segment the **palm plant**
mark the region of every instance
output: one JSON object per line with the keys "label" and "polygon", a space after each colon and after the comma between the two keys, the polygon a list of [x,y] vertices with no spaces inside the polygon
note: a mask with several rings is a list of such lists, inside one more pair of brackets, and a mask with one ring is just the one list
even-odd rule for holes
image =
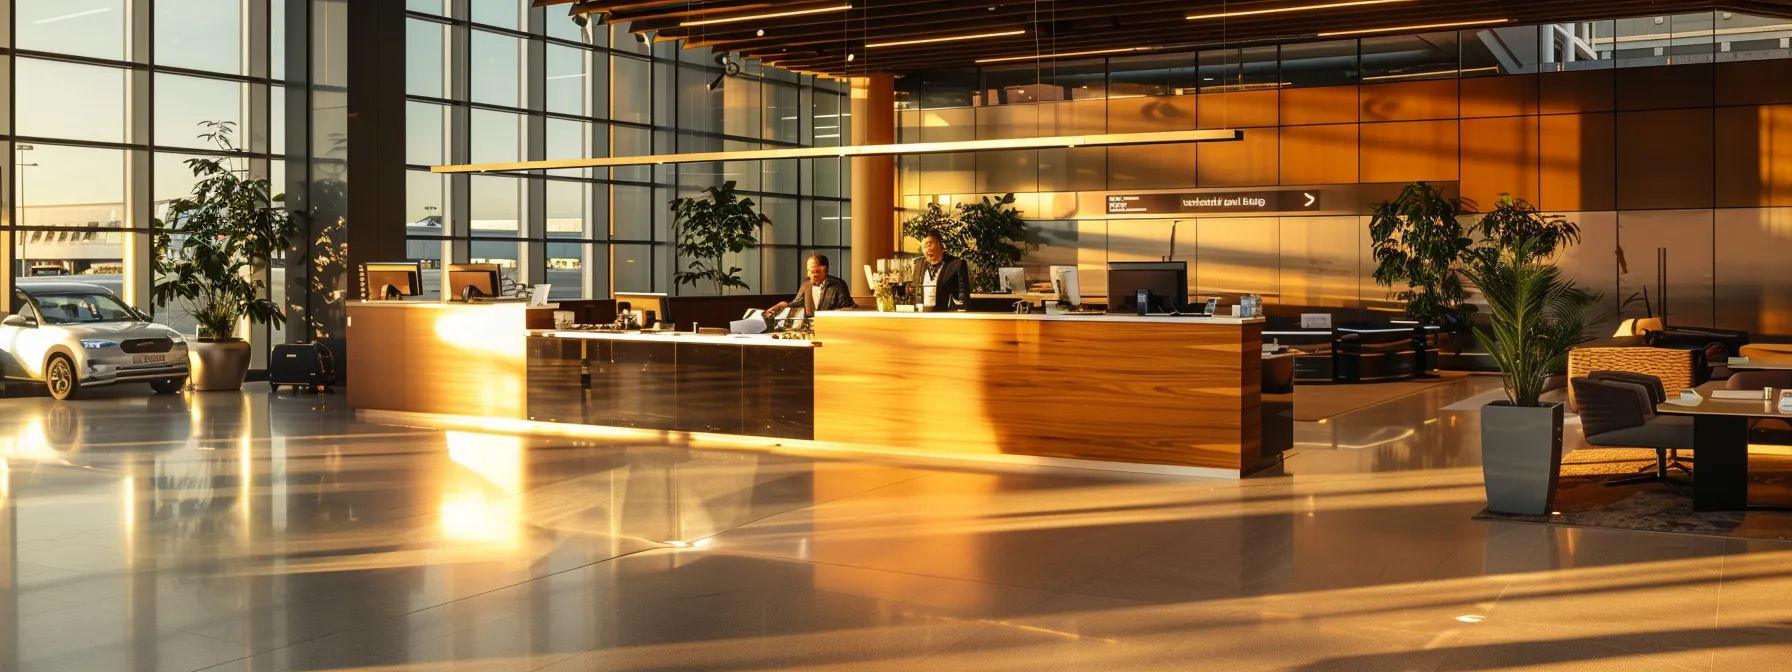
{"label": "palm plant", "polygon": [[1539,238],[1522,238],[1505,245],[1491,244],[1473,250],[1465,273],[1483,294],[1490,311],[1491,331],[1475,328],[1476,334],[1501,371],[1510,405],[1521,407],[1538,407],[1548,378],[1564,368],[1571,348],[1586,341],[1590,311],[1602,297],[1577,288],[1556,266],[1541,261]]}
{"label": "palm plant", "polygon": [[[272,194],[268,179],[250,177],[238,158],[191,158],[185,162],[198,180],[190,196],[169,201],[166,221],[157,221],[153,234],[154,302],[159,308],[179,302],[195,320],[202,340],[235,341],[238,323],[284,325],[285,314],[270,298],[265,274],[274,256],[287,248],[298,226],[284,207],[284,194]],[[233,122],[201,122],[206,131],[198,135],[229,155],[240,153],[232,141]]]}

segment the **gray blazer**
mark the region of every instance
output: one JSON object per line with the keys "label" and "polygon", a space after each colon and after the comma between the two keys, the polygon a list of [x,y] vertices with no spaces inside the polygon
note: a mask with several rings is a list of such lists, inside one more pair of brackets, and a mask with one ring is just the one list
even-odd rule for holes
{"label": "gray blazer", "polygon": [[818,310],[831,310],[850,309],[856,306],[851,296],[850,286],[842,279],[831,275],[824,280],[820,306],[810,306],[812,283],[805,278],[790,303],[792,307],[801,308],[806,316],[814,316]]}

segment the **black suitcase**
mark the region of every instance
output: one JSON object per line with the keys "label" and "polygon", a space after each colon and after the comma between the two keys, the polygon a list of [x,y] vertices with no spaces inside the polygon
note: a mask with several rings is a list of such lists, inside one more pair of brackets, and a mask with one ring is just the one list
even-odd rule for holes
{"label": "black suitcase", "polygon": [[277,392],[281,386],[290,386],[297,390],[308,389],[313,392],[327,392],[335,382],[333,354],[323,343],[277,344],[271,352],[268,367],[270,388]]}

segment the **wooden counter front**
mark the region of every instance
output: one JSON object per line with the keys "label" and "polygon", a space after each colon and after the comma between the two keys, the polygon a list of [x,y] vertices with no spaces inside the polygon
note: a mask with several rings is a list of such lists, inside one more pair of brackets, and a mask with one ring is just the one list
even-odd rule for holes
{"label": "wooden counter front", "polygon": [[524,420],[527,353],[526,305],[522,303],[474,304],[406,302],[363,302],[350,304],[347,309],[349,346],[346,359],[355,379],[346,391],[350,408]]}
{"label": "wooden counter front", "polygon": [[1261,468],[1261,320],[1059,316],[961,313],[933,314],[823,312],[815,318],[816,337],[826,344],[815,351],[815,433],[818,441],[954,454],[992,453],[1208,468],[1240,477]]}

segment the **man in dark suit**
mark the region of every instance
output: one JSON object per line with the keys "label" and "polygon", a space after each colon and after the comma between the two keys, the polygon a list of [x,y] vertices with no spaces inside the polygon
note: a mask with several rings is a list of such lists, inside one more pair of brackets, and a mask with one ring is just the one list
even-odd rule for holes
{"label": "man in dark suit", "polygon": [[937,234],[930,233],[924,238],[922,247],[926,265],[922,272],[922,299],[928,310],[939,312],[957,309],[962,310],[968,307],[971,291],[970,275],[968,265],[964,260],[945,253],[943,244]]}
{"label": "man in dark suit", "polygon": [[805,317],[812,317],[819,311],[849,309],[854,308],[850,286],[842,279],[829,274],[829,258],[821,254],[811,254],[806,261],[806,278],[791,301],[778,303],[767,312],[774,314],[792,306],[802,309]]}

